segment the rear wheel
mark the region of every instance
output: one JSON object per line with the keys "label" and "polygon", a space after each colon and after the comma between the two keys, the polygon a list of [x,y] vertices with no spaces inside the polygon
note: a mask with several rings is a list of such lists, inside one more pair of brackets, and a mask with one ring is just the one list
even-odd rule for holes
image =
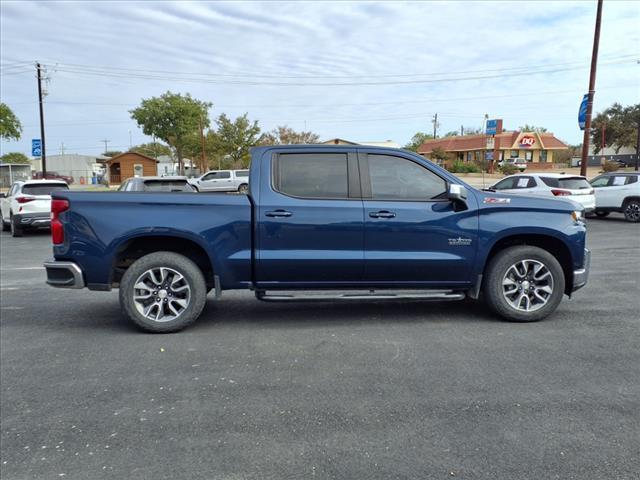
{"label": "rear wheel", "polygon": [[198,266],[185,256],[171,252],[155,252],[140,258],[127,269],[121,280],[119,296],[121,307],[126,314],[136,325],[149,332],[158,333],[179,331],[189,325],[199,317],[205,305],[207,289],[204,277]]}
{"label": "rear wheel", "polygon": [[248,192],[248,184],[241,184],[238,189],[238,192],[241,194],[247,194]]}
{"label": "rear wheel", "polygon": [[626,202],[623,211],[626,220],[635,223],[640,222],[640,200],[633,199]]}
{"label": "rear wheel", "polygon": [[597,217],[603,218],[608,216],[609,214],[609,212],[598,210],[597,210],[594,212]]}
{"label": "rear wheel", "polygon": [[529,322],[541,320],[554,312],[561,301],[565,286],[565,279],[561,265],[555,257],[545,250],[532,246],[514,246],[499,252],[491,261],[487,268],[483,291],[488,305],[496,313],[507,320],[521,322]]}
{"label": "rear wheel", "polygon": [[10,223],[5,221],[2,213],[0,209],[0,218],[2,222],[2,231],[10,231],[11,225],[10,227]]}
{"label": "rear wheel", "polygon": [[13,216],[10,216],[10,227],[11,233],[13,237],[22,237],[23,235],[23,230],[20,226],[16,225],[16,223],[13,218]]}

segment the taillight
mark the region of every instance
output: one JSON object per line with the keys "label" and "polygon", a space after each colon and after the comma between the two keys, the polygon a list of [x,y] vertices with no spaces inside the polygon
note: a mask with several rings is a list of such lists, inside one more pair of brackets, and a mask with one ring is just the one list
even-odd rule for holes
{"label": "taillight", "polygon": [[551,191],[554,196],[568,196],[572,194],[570,191],[557,189],[552,189]]}
{"label": "taillight", "polygon": [[69,203],[67,200],[59,199],[52,199],[51,204],[51,225],[52,243],[56,245],[64,243],[64,230],[63,225],[59,218],[59,214],[69,209]]}
{"label": "taillight", "polygon": [[22,204],[30,202],[36,200],[34,199],[36,198],[32,197],[18,196],[20,197],[16,197],[15,199],[17,203]]}

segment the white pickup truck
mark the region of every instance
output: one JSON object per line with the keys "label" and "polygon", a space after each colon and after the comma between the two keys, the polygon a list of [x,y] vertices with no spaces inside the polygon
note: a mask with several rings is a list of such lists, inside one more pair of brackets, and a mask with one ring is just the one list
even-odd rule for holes
{"label": "white pickup truck", "polygon": [[237,192],[246,194],[248,192],[249,176],[249,170],[218,170],[214,171],[210,171],[197,178],[189,180],[191,184],[197,191],[204,192],[214,191],[225,192]]}
{"label": "white pickup truck", "polygon": [[620,212],[624,214],[626,220],[632,222],[640,222],[640,173],[636,172],[613,172],[600,175],[591,180],[590,183],[594,190],[596,200],[595,215],[599,217],[605,217],[611,212]]}

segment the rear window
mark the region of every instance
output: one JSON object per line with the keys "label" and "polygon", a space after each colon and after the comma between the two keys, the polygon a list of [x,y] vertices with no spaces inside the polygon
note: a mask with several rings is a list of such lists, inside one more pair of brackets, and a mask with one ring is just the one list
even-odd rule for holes
{"label": "rear window", "polygon": [[22,189],[22,193],[26,195],[50,195],[52,191],[61,190],[69,190],[68,185],[60,183],[43,183],[39,184],[24,185]]}
{"label": "rear window", "polygon": [[239,177],[248,177],[249,175],[249,170],[239,170],[237,171],[236,172],[236,176]]}
{"label": "rear window", "polygon": [[171,181],[163,180],[148,180],[144,182],[144,187],[145,191],[156,191],[165,192],[180,191],[189,192],[193,191],[192,187],[184,180],[175,180]]}
{"label": "rear window", "polygon": [[541,180],[548,186],[554,188],[560,188],[572,190],[589,189],[592,187],[587,180],[583,178],[577,177],[561,178],[545,177],[541,177]]}

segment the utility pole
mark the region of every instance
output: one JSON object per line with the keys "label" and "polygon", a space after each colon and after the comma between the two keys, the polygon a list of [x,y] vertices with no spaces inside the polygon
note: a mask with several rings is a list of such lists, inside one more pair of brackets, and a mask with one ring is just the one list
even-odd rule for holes
{"label": "utility pole", "polygon": [[635,167],[635,171],[639,171],[640,155],[640,120],[638,123],[637,139],[636,152]]}
{"label": "utility pole", "polygon": [[39,106],[40,127],[41,141],[41,149],[42,171],[42,178],[46,178],[46,158],[45,137],[44,120],[43,103],[42,80],[41,67],[40,63],[36,63],[37,75]]}
{"label": "utility pole", "polygon": [[132,134],[131,130],[128,131],[129,135],[129,145],[130,143],[129,147],[130,147],[129,149],[131,152],[132,148]]}
{"label": "utility pole", "polygon": [[201,174],[202,174],[206,171],[205,166],[206,161],[205,160],[205,141],[204,137],[203,128],[202,114],[200,114],[199,121],[199,125],[201,144]]}
{"label": "utility pole", "polygon": [[105,146],[104,154],[106,155],[106,154],[108,150],[108,143],[111,141],[107,139],[103,139],[103,140],[100,141],[103,142],[104,142]]}
{"label": "utility pole", "polygon": [[62,154],[63,156],[65,151],[64,142],[61,142],[60,149],[61,156]]}
{"label": "utility pole", "polygon": [[437,119],[438,115],[436,112],[435,114],[432,121],[433,123],[433,137],[434,139],[437,138]]}
{"label": "utility pole", "polygon": [[460,135],[463,136],[464,136],[464,128],[462,124],[460,127]]}
{"label": "utility pole", "polygon": [[587,107],[585,119],[585,124],[581,162],[581,176],[587,176],[587,166],[591,126],[593,102],[595,91],[595,86],[597,63],[601,24],[602,10],[603,0],[598,0],[592,55],[590,76],[588,96]]}

